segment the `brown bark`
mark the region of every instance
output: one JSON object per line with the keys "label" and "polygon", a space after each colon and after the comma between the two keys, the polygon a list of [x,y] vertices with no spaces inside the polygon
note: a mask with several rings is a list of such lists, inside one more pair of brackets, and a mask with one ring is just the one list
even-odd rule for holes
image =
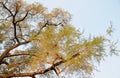
{"label": "brown bark", "polygon": [[44,70],[36,72],[26,73],[12,74],[7,74],[9,75],[5,74],[4,73],[1,77],[0,75],[0,78],[5,78],[18,77],[30,77],[34,78],[36,74],[37,75],[44,74],[48,72],[53,70],[58,76],[58,74],[56,68],[58,66],[71,60],[79,56],[81,54],[77,53],[75,54],[70,58],[66,60],[62,60],[58,62],[57,62],[50,67]]}

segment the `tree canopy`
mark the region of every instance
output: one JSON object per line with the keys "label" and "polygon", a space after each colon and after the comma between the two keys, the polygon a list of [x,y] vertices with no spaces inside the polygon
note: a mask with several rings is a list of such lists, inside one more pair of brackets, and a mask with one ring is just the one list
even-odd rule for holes
{"label": "tree canopy", "polygon": [[[92,71],[95,69],[94,62],[98,62],[106,56],[111,54],[112,53],[116,53],[115,44],[111,45],[109,43],[111,42],[106,36],[102,35],[91,37],[91,36],[87,38],[83,36],[83,33],[70,24],[71,16],[72,15],[68,12],[58,8],[53,9],[50,13],[47,9],[47,8],[38,3],[29,4],[25,2],[22,0],[0,0],[0,78],[22,77],[30,77],[35,78],[37,74],[38,75],[42,75],[43,74],[47,76],[47,74],[56,74],[58,77],[60,73],[71,73],[75,71],[79,72],[80,77],[83,77],[91,75]],[[110,27],[110,29],[106,31],[111,34],[112,29]]]}

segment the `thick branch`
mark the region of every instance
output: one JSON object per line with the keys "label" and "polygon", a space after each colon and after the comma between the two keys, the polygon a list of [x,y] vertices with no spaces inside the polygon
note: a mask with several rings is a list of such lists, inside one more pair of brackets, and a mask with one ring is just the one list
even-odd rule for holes
{"label": "thick branch", "polygon": [[20,43],[20,42],[17,36],[17,32],[15,20],[15,17],[13,17],[13,21],[14,31],[14,36],[17,42]]}
{"label": "thick branch", "polygon": [[66,60],[62,60],[54,64],[50,67],[44,70],[38,72],[24,73],[15,74],[11,74],[7,75],[9,74],[4,74],[1,76],[0,77],[3,78],[17,77],[28,77],[26,76],[30,77],[34,77],[36,75],[40,74],[44,74],[52,70],[56,71],[55,67],[59,66],[60,65],[73,59],[79,56],[81,54],[77,53],[75,54],[70,58]]}
{"label": "thick branch", "polygon": [[1,63],[0,61],[0,65],[3,64],[9,65],[8,64],[6,61],[2,61]]}
{"label": "thick branch", "polygon": [[9,48],[6,49],[0,57],[0,64],[2,62],[4,58],[8,56],[9,52],[14,49],[21,45],[29,43],[31,41],[25,41],[27,42],[22,42],[9,47]]}

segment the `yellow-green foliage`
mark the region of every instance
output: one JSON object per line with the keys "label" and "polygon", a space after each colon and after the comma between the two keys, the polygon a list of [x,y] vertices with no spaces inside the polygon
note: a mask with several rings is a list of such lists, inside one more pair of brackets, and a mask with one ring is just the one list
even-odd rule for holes
{"label": "yellow-green foliage", "polygon": [[[71,19],[71,14],[66,11],[56,8],[51,11],[47,11],[46,7],[44,7],[40,4],[39,3],[29,4],[26,3],[21,0],[0,0],[0,47],[2,44],[2,50],[0,50],[0,72],[0,76],[1,78],[5,78],[14,77],[15,74],[17,74],[15,77],[26,75],[28,72],[28,76],[32,77],[40,73],[40,74],[44,74],[49,71],[53,70],[55,71],[57,75],[62,72],[63,72],[63,70],[67,72],[79,71],[80,73],[91,74],[95,66],[94,67],[94,62],[98,62],[99,63],[101,59],[103,59],[106,55],[115,54],[116,52],[116,48],[115,45],[117,44],[108,39],[104,36],[99,35],[94,37],[87,37],[83,36],[83,33],[82,33],[69,23]],[[112,26],[106,31],[109,36],[113,31]],[[5,75],[3,74],[8,73]],[[109,48],[110,51],[108,51]],[[106,51],[107,48],[107,52]]]}
{"label": "yellow-green foliage", "polygon": [[[40,64],[40,66],[44,64],[51,64],[53,63],[55,58],[59,56],[63,58],[65,60],[70,60],[63,64],[67,67],[68,65],[72,72],[72,70],[77,70],[79,69],[84,71],[88,73],[91,73],[94,67],[92,63],[90,62],[95,60],[99,62],[104,56],[104,46],[105,38],[102,36],[94,37],[90,39],[82,39],[83,35],[82,37],[81,33],[72,26],[71,25],[67,25],[63,27],[59,26],[58,27],[54,26],[50,26],[45,28],[38,37],[35,37],[35,41],[34,39],[33,44],[37,45],[38,50],[35,52],[35,56],[32,56],[32,61],[31,66],[32,64],[32,70],[33,68],[36,69]],[[79,56],[75,57],[76,58],[71,59],[74,54],[76,54],[79,53]]]}

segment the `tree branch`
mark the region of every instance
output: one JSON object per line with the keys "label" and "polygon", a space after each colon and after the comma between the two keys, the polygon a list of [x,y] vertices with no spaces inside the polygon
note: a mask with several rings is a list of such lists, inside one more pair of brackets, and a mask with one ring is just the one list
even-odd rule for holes
{"label": "tree branch", "polygon": [[16,10],[14,15],[11,10],[2,2],[0,2],[3,6],[3,8],[7,10],[9,12],[13,19],[12,21],[14,28],[14,35],[17,42],[20,43],[18,37],[17,39],[16,27],[16,21],[15,23],[16,19],[15,18],[17,13],[19,12],[17,11]]}
{"label": "tree branch", "polygon": [[20,22],[24,20],[26,20],[24,19],[28,16],[29,10],[28,10],[24,17],[21,19],[17,21],[16,20],[16,25],[19,21]]}
{"label": "tree branch", "polygon": [[42,29],[50,25],[56,26],[60,25],[63,26],[63,24],[61,23],[56,24],[50,23],[48,21],[39,29],[38,33],[34,36],[36,37],[40,34]]}
{"label": "tree branch", "polygon": [[6,58],[9,57],[21,56],[27,56],[31,54],[15,54],[13,55],[7,55]]}
{"label": "tree branch", "polygon": [[19,22],[23,21],[27,16],[29,11],[27,11],[27,12],[23,18],[17,21],[16,22],[16,18],[15,20],[17,14],[19,10],[17,7],[14,15],[11,10],[2,2],[0,2],[1,5],[2,3],[3,8],[5,8],[10,14],[13,18],[13,21],[12,21],[14,28],[14,35],[17,42],[20,43],[19,39],[17,37],[16,28],[16,24]]}
{"label": "tree branch", "polygon": [[0,65],[3,64],[9,65],[8,64],[6,61],[2,61],[1,63],[0,61]]}
{"label": "tree branch", "polygon": [[11,10],[9,9],[8,8],[3,2],[0,2],[3,6],[11,15],[12,17],[13,15],[13,14]]}
{"label": "tree branch", "polygon": [[0,77],[3,78],[17,77],[35,77],[35,75],[44,74],[52,70],[56,71],[54,70],[57,70],[54,68],[62,64],[71,60],[80,55],[81,54],[77,53],[75,54],[70,58],[66,60],[62,60],[54,64],[50,67],[44,70],[36,72],[26,73],[12,74],[2,74]]}
{"label": "tree branch", "polygon": [[16,30],[17,32],[16,28],[15,17],[13,17],[13,21],[14,31],[14,36],[17,42],[20,43],[20,42],[17,36],[17,34]]}
{"label": "tree branch", "polygon": [[14,49],[21,45],[26,44],[32,42],[30,41],[26,41],[24,42],[23,42],[16,44],[12,46],[11,46],[4,51],[0,57],[0,64],[1,64],[3,59],[8,56],[9,52]]}
{"label": "tree branch", "polygon": [[46,22],[39,30],[37,34],[34,36],[37,37],[41,32],[41,30],[47,26],[48,22]]}

